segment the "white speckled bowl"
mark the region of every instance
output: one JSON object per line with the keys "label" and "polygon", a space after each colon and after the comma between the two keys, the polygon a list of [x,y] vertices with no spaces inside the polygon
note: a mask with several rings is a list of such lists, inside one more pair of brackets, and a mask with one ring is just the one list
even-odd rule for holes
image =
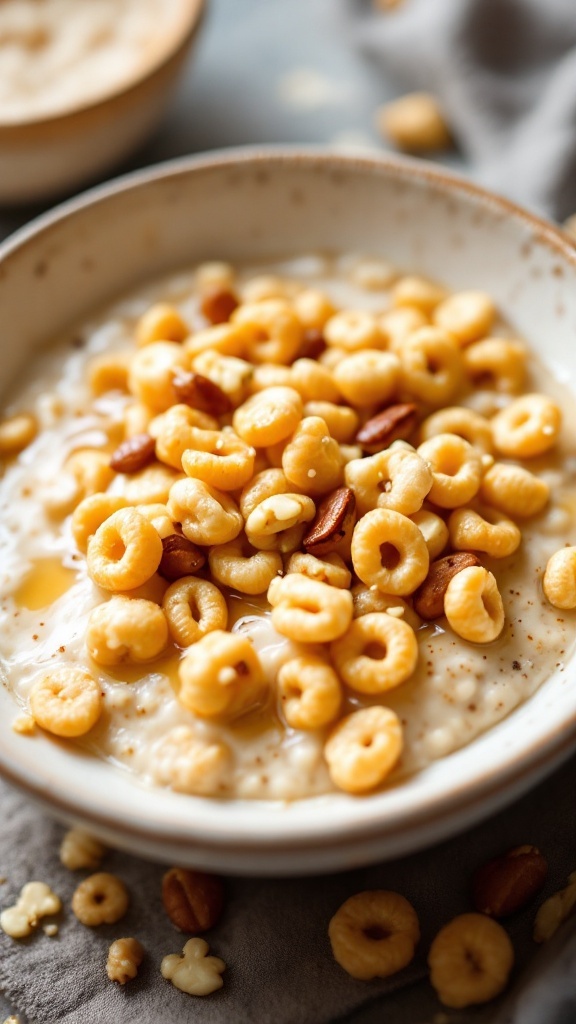
{"label": "white speckled bowl", "polygon": [[171,41],[146,62],[120,87],[107,90],[104,82],[101,97],[87,103],[73,104],[60,114],[15,122],[0,121],[0,203],[10,204],[30,202],[62,196],[92,181],[125,158],[149,136],[160,121],[201,23],[205,0],[182,0],[182,7]]}
{"label": "white speckled bowl", "polygon": [[[7,386],[16,369],[31,359],[35,348],[73,320],[144,280],[201,259],[255,260],[321,249],[367,251],[440,279],[453,288],[480,287],[492,293],[507,319],[566,381],[576,378],[576,253],[559,230],[502,200],[426,164],[396,159],[357,159],[316,152],[279,152],[271,150],[230,152],[168,164],[108,184],[59,208],[18,233],[0,249],[0,321],[3,325],[3,379]],[[82,824],[109,843],[157,859],[236,872],[267,874],[315,872],[345,868],[411,851],[464,828],[518,796],[569,755],[576,732],[576,690],[574,660],[565,673],[555,673],[531,699],[485,735],[394,788],[363,798],[334,795],[286,804],[263,802],[222,802],[145,788],[120,770],[41,735],[33,739],[14,734],[10,724],[16,709],[10,692],[0,686],[0,771],[61,820]]]}

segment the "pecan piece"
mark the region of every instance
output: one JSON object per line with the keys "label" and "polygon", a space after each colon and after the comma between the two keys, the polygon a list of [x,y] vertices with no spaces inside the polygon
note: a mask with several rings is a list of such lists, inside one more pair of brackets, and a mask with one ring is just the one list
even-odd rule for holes
{"label": "pecan piece", "polygon": [[183,372],[176,375],[173,380],[173,388],[178,401],[215,416],[219,416],[231,411],[233,407],[233,403],[227,394],[213,380],[193,372]]}
{"label": "pecan piece", "polygon": [[476,870],[472,882],[472,898],[474,906],[478,912],[497,918],[505,917],[523,908],[543,887],[548,871],[547,861],[535,846],[525,845],[511,849],[503,855],[489,861]]}
{"label": "pecan piece", "polygon": [[463,551],[454,553],[443,557],[431,563],[427,577],[414,593],[413,600],[413,607],[420,617],[426,620],[438,618],[444,614],[444,600],[449,581],[462,570],[468,567],[481,565],[480,559],[472,553]]}
{"label": "pecan piece", "polygon": [[158,571],[163,577],[171,581],[193,574],[205,564],[205,557],[202,551],[186,538],[178,534],[172,534],[162,540],[163,551]]}
{"label": "pecan piece", "polygon": [[301,345],[296,358],[299,359],[303,358],[316,359],[326,350],[327,344],[321,331],[316,328],[309,328],[304,330]]}
{"label": "pecan piece", "polygon": [[316,555],[321,555],[331,552],[346,536],[353,528],[355,517],[356,501],[353,491],[346,487],[340,487],[322,501],[318,508],[311,528],[303,538],[303,545],[307,552]]}
{"label": "pecan piece", "polygon": [[155,455],[155,439],[145,432],[127,439],[115,450],[110,459],[110,465],[113,470],[119,473],[130,474],[136,473],[152,461]]}
{"label": "pecan piece", "polygon": [[417,422],[417,413],[416,406],[412,403],[391,405],[370,419],[361,427],[356,436],[356,443],[369,453],[374,454],[386,448],[396,440],[400,439],[407,440],[414,430]]}
{"label": "pecan piece", "polygon": [[167,914],[173,924],[181,931],[192,934],[198,934],[208,930],[216,924],[222,913],[224,902],[224,890],[222,880],[217,876],[199,871],[181,868],[171,868],[164,876],[162,882],[162,901]]}
{"label": "pecan piece", "polygon": [[228,321],[231,315],[239,304],[237,297],[231,290],[219,287],[214,287],[207,291],[203,296],[201,303],[201,311],[204,317],[213,325],[224,323]]}

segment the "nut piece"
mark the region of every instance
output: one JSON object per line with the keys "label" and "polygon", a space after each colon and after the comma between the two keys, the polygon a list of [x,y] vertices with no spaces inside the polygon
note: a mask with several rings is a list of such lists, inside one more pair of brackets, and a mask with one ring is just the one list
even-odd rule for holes
{"label": "nut piece", "polygon": [[297,357],[299,359],[304,358],[316,360],[326,350],[327,346],[322,331],[316,328],[309,328],[304,330],[301,345]]}
{"label": "nut piece", "polygon": [[162,540],[163,552],[158,571],[164,578],[172,582],[183,577],[195,574],[205,564],[205,557],[202,551],[186,538],[178,534],[172,534]]}
{"label": "nut piece", "polygon": [[109,948],[106,969],[108,977],[111,981],[115,981],[122,985],[136,977],[139,966],[144,956],[144,949],[140,942],[133,938],[120,938],[112,943]]}
{"label": "nut piece", "polygon": [[99,872],[88,877],[77,886],[72,898],[72,909],[75,915],[81,923],[89,927],[95,927],[103,923],[113,924],[122,918],[127,911],[129,903],[129,897],[128,892],[123,882],[113,874],[103,872]]}
{"label": "nut piece", "polygon": [[77,828],[73,828],[64,835],[60,848],[60,860],[63,865],[71,870],[86,869],[94,871],[99,867],[107,850],[99,840]]}
{"label": "nut piece", "polygon": [[568,885],[563,889],[555,893],[544,902],[539,908],[534,922],[533,937],[534,941],[539,943],[549,940],[555,933],[563,922],[572,912],[576,904],[576,871],[569,874]]}
{"label": "nut piece", "polygon": [[307,552],[320,556],[334,550],[337,546],[352,530],[354,523],[356,501],[353,491],[347,487],[340,487],[322,501],[319,506],[311,528],[303,539],[303,546]]}
{"label": "nut piece", "polygon": [[162,882],[162,901],[167,914],[174,926],[185,933],[194,934],[202,933],[215,926],[221,915],[224,903],[224,892],[222,880],[217,876],[198,871],[176,867],[170,869],[164,876]]}
{"label": "nut piece", "polygon": [[416,406],[412,403],[404,403],[390,406],[371,418],[361,427],[356,436],[356,443],[369,453],[374,454],[388,447],[396,440],[408,440],[415,428],[417,421],[417,413]]}
{"label": "nut piece", "polygon": [[13,939],[28,937],[37,927],[42,917],[58,913],[62,906],[60,898],[43,882],[33,881],[24,886],[15,904],[11,907],[5,909],[0,915],[0,928]]}
{"label": "nut piece", "polygon": [[148,434],[142,433],[133,436],[124,441],[113,453],[110,460],[110,466],[116,473],[133,474],[141,470],[153,460],[155,455],[155,439]]}
{"label": "nut piece", "polygon": [[220,386],[209,378],[195,372],[180,372],[173,377],[173,388],[178,402],[215,416],[220,416],[232,410],[233,404],[229,396],[224,392]]}
{"label": "nut piece", "polygon": [[472,882],[472,899],[475,909],[479,912],[497,918],[505,917],[521,909],[543,888],[549,866],[537,847],[526,845],[511,849],[505,854],[489,861],[476,870]]}
{"label": "nut piece", "polygon": [[429,620],[437,618],[444,614],[444,599],[449,582],[458,573],[469,566],[481,566],[480,558],[469,552],[457,552],[436,560],[430,564],[428,575],[424,581],[415,592],[413,605],[416,612],[424,619]]}
{"label": "nut piece", "polygon": [[429,954],[430,980],[441,1002],[446,1006],[459,1009],[491,1000],[504,989],[514,962],[514,952],[509,936],[497,922],[481,914],[467,913],[455,918],[442,928],[432,943]]}
{"label": "nut piece", "polygon": [[203,315],[210,323],[214,325],[227,322],[232,314],[239,304],[238,299],[234,293],[229,289],[218,286],[213,286],[203,294],[200,308]]}
{"label": "nut piece", "polygon": [[223,980],[221,976],[226,967],[225,963],[219,958],[207,955],[209,948],[205,940],[198,938],[192,938],[187,941],[183,949],[182,955],[173,954],[165,956],[161,963],[161,972],[164,978],[170,980],[175,987],[188,994],[195,995],[207,995],[223,987]]}

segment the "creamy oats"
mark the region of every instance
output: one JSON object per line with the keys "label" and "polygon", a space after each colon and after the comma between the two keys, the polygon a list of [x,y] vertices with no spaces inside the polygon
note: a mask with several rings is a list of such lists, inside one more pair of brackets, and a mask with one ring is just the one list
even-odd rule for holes
{"label": "creamy oats", "polygon": [[[396,285],[390,266],[374,259],[312,257],[234,272],[224,265],[209,265],[173,276],[124,299],[40,355],[32,372],[15,388],[5,417],[24,412],[37,417],[38,434],[18,456],[7,459],[1,485],[0,649],[7,686],[13,691],[20,714],[30,712],[30,692],[48,672],[77,666],[97,681],[103,700],[96,725],[73,740],[149,783],[212,796],[293,799],[331,791],[343,774],[328,768],[323,751],[329,734],[334,758],[351,740],[340,724],[343,717],[365,708],[389,708],[402,752],[386,771],[393,782],[468,743],[527,699],[556,668],[562,669],[574,642],[575,612],[555,609],[545,598],[541,582],[548,559],[561,547],[576,543],[576,459],[571,395],[529,354],[522,392],[550,395],[565,422],[556,444],[541,454],[522,459],[486,454],[486,434],[479,433],[471,464],[486,481],[494,462],[523,466],[550,488],[550,499],[538,513],[517,520],[523,538],[514,551],[499,558],[480,550],[479,563],[495,577],[505,617],[499,638],[487,643],[466,642],[441,615],[425,622],[412,610],[412,591],[367,583],[356,610],[398,628],[417,665],[375,692],[352,668],[352,685],[342,685],[350,627],[323,640],[304,643],[289,625],[287,636],[274,629],[265,587],[258,594],[240,593],[219,582],[228,606],[227,631],[250,640],[263,670],[247,703],[232,714],[197,711],[198,690],[183,705],[179,669],[195,645],[183,650],[170,639],[150,662],[138,664],[132,651],[115,665],[93,660],[85,642],[93,609],[116,596],[94,584],[73,530],[72,511],[86,492],[86,477],[73,476],[71,454],[97,451],[92,488],[135,505],[163,504],[151,524],[160,536],[181,535],[165,508],[168,489],[184,476],[171,461],[155,477],[110,471],[107,463],[126,435],[153,430],[159,450],[157,421],[142,414],[142,394],[162,417],[159,370],[153,374],[153,393],[137,379],[139,406],[126,388],[125,357],[150,350],[148,344],[135,348],[134,336],[151,329],[150,306],[162,302],[173,309],[155,311],[156,337],[170,338],[171,374],[186,374],[191,366],[216,382],[237,408],[257,387],[296,387],[304,399],[304,417],[322,417],[306,404],[324,402],[325,422],[347,403],[341,394],[352,387],[354,416],[337,445],[326,429],[329,445],[340,447],[335,478],[323,488],[321,459],[304,472],[315,507],[339,485],[355,490],[359,523],[379,510],[423,525],[423,509],[446,533],[436,549],[428,537],[431,562],[452,551],[442,519],[456,538],[456,505],[431,503],[431,464],[420,468],[427,486],[413,509],[412,475],[395,506],[394,487],[380,475],[372,504],[362,476],[379,445],[360,450],[354,436],[380,409],[411,400],[408,351],[421,326],[455,313],[433,314],[441,296],[437,289],[406,276]],[[294,353],[272,371],[269,357],[249,365],[244,354],[227,354],[226,374],[200,343],[207,325],[199,293],[215,287],[236,293],[243,305],[231,317],[240,324],[243,310],[281,295],[307,327],[306,344],[315,344],[325,375],[315,378],[309,364],[290,369]],[[509,341],[512,332],[497,320],[487,330],[486,310],[478,299],[462,311],[457,302],[453,330],[477,335],[459,341],[462,378],[453,393],[429,405],[424,397],[414,398],[419,427],[409,435],[416,448],[427,435],[426,420],[441,408],[459,406],[477,413],[475,424],[487,425],[516,399],[508,387],[487,387],[486,364],[478,374],[471,354],[487,333]],[[288,660],[319,659],[323,687],[339,687],[335,707],[303,729],[288,724],[289,706],[278,699],[278,672]],[[305,570],[283,576],[313,521],[309,519],[284,529],[285,550],[254,526],[250,541],[264,553],[277,552],[276,591]],[[383,400],[364,403],[353,370],[339,376],[336,365],[367,348],[389,358],[375,360],[373,373],[382,374]],[[352,542],[352,558],[344,546],[318,556],[331,562],[331,593],[346,607],[350,584],[357,592],[360,557]],[[301,428],[291,425],[289,437],[259,448],[253,473],[287,464],[282,449]],[[156,572],[150,581],[121,593],[160,606],[169,582]],[[348,318],[343,337],[356,339],[352,351],[332,342],[322,354],[318,334],[341,336],[340,310],[363,311]],[[249,499],[239,496],[250,485],[234,483],[228,496],[249,531]],[[267,516],[294,513],[293,498],[309,488],[291,483],[285,502],[268,505]],[[382,545],[380,567],[394,581],[398,551],[390,560],[390,543]],[[375,642],[364,651],[377,668],[387,646]],[[380,740],[379,716],[371,713],[367,746]],[[374,786],[343,781],[342,788],[363,793]],[[397,440],[392,453],[413,453],[415,448]],[[218,682],[224,687],[235,675],[219,667]],[[480,509],[476,491],[459,504]],[[207,563],[193,575],[214,582]],[[219,426],[232,422],[232,409],[219,413]],[[192,340],[174,337],[184,320]],[[262,330],[250,344],[270,344]],[[119,628],[110,650],[126,641]],[[336,667],[336,681],[323,670],[325,664]],[[427,577],[428,554],[416,586]],[[200,656],[188,663],[197,674]],[[399,322],[410,324],[405,338]]]}
{"label": "creamy oats", "polygon": [[180,0],[40,0],[3,0],[0,4],[0,122],[23,121],[58,115],[95,101],[127,85],[145,68],[150,67],[168,53],[182,28],[186,5]]}

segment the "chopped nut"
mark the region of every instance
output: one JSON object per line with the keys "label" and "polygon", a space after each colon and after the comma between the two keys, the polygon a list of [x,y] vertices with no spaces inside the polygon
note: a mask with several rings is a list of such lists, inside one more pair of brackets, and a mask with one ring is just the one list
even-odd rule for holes
{"label": "chopped nut", "polygon": [[216,382],[200,374],[192,372],[181,372],[174,376],[173,387],[178,402],[189,405],[196,409],[210,414],[214,416],[220,416],[232,410],[233,404],[230,398]]}
{"label": "chopped nut", "polygon": [[437,100],[434,96],[424,92],[408,94],[379,108],[376,114],[377,126],[381,133],[401,149],[411,152],[447,149],[451,144],[450,134]]}
{"label": "chopped nut", "polygon": [[205,564],[205,557],[202,551],[186,538],[178,534],[172,534],[162,539],[163,552],[158,571],[164,578],[173,581],[189,575],[195,574]]}
{"label": "chopped nut", "polygon": [[540,943],[550,939],[564,921],[572,912],[576,904],[576,871],[569,876],[569,884],[563,889],[554,894],[541,905],[536,915],[533,932],[534,941]]}
{"label": "chopped nut", "polygon": [[535,846],[520,846],[482,865],[474,874],[472,884],[472,897],[474,906],[477,911],[498,918],[512,914],[524,907],[543,887],[547,873],[547,862]]}
{"label": "chopped nut", "polygon": [[188,994],[195,995],[207,995],[223,987],[223,980],[221,976],[226,967],[225,963],[219,958],[207,955],[209,948],[205,940],[198,938],[188,939],[184,947],[182,955],[172,954],[164,957],[161,963],[161,972],[164,978],[170,980],[175,987]]}
{"label": "chopped nut", "polygon": [[58,933],[59,929],[57,923],[51,923],[43,926],[43,930],[44,934],[48,937],[55,937]]}
{"label": "chopped nut", "polygon": [[319,506],[311,528],[303,539],[303,545],[307,552],[320,556],[334,550],[352,530],[355,517],[356,501],[353,491],[347,487],[340,487],[322,501]]}
{"label": "chopped nut", "polygon": [[183,868],[172,868],[164,875],[162,883],[162,898],[164,907],[172,923],[180,930],[187,933],[196,934],[206,931],[216,924],[222,913],[224,902],[224,891],[222,881],[218,876]]}
{"label": "chopped nut", "polygon": [[203,293],[200,309],[203,315],[210,323],[214,325],[227,322],[232,314],[239,304],[238,299],[234,293],[229,289],[217,285],[210,288]]}
{"label": "chopped nut", "polygon": [[47,916],[58,913],[61,909],[61,900],[45,883],[34,881],[24,886],[15,905],[4,910],[0,915],[0,928],[12,938],[22,938],[31,934],[38,926],[41,918]]}
{"label": "chopped nut", "polygon": [[113,942],[109,948],[106,970],[109,979],[123,985],[137,976],[139,966],[144,956],[144,949],[140,942],[133,938],[120,938]]}
{"label": "chopped nut", "polygon": [[444,599],[450,580],[465,568],[481,565],[480,559],[475,555],[469,552],[457,552],[438,559],[430,564],[429,571],[427,577],[414,593],[413,606],[418,615],[422,618],[428,620],[438,618],[444,614]]}
{"label": "chopped nut", "polygon": [[297,359],[306,358],[316,360],[326,350],[327,346],[322,331],[316,328],[306,328],[303,333],[301,345],[297,355]]}
{"label": "chopped nut", "polygon": [[139,471],[149,464],[154,459],[155,451],[155,439],[148,434],[142,433],[133,436],[124,441],[111,456],[110,465],[113,470],[118,473],[133,474]]}
{"label": "chopped nut", "polygon": [[107,850],[98,839],[77,828],[73,828],[64,835],[60,848],[60,859],[62,864],[70,870],[86,869],[93,871],[99,867]]}
{"label": "chopped nut", "polygon": [[411,403],[404,403],[388,407],[367,421],[356,434],[356,442],[367,452],[374,454],[388,447],[395,441],[400,439],[407,440],[414,431],[417,421],[417,415],[416,406]]}

